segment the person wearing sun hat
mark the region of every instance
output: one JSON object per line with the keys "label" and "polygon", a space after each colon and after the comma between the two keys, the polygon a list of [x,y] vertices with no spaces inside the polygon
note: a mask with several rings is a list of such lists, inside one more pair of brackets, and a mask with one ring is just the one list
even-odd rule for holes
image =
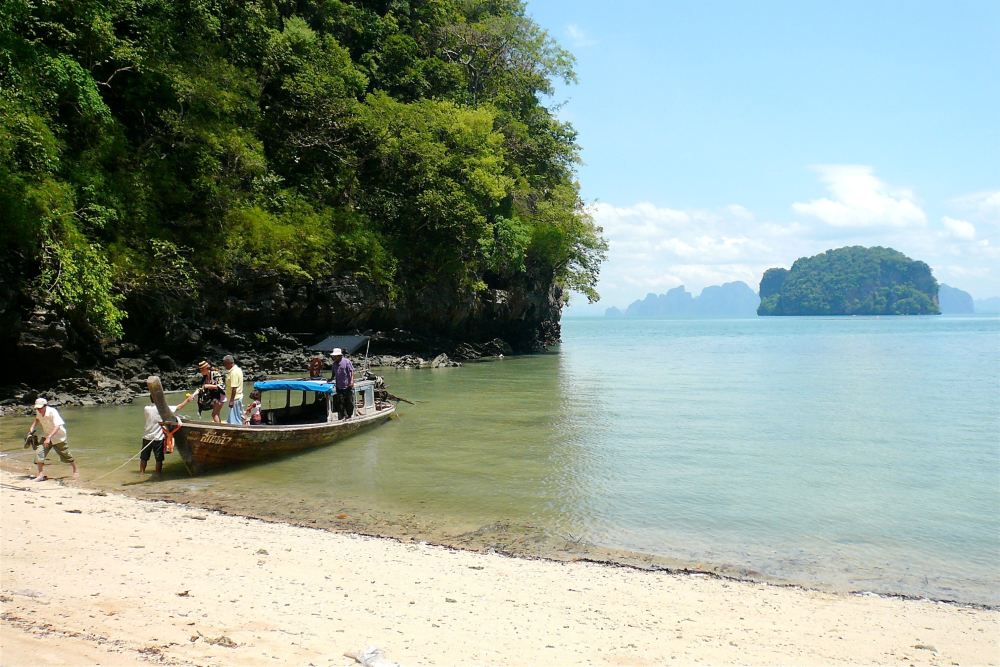
{"label": "person wearing sun hat", "polygon": [[336,405],[338,414],[338,419],[343,420],[351,417],[354,413],[354,369],[352,363],[344,357],[341,348],[334,348],[331,354],[333,365],[333,371],[331,379],[335,384],[337,399]]}
{"label": "person wearing sun hat", "polygon": [[198,391],[197,403],[199,415],[204,411],[211,409],[212,421],[221,422],[220,413],[223,401],[225,386],[225,382],[221,373],[213,369],[210,363],[204,360],[198,364],[198,371],[202,375],[201,386]]}
{"label": "person wearing sun hat", "polygon": [[67,433],[64,420],[56,409],[50,406],[45,398],[40,397],[34,402],[35,417],[28,431],[29,436],[40,426],[44,435],[35,449],[35,457],[34,461],[37,466],[37,475],[33,481],[43,481],[47,479],[44,473],[45,460],[50,450],[55,448],[62,462],[71,464],[73,472],[73,479],[79,479],[78,467],[69,449],[67,442]]}

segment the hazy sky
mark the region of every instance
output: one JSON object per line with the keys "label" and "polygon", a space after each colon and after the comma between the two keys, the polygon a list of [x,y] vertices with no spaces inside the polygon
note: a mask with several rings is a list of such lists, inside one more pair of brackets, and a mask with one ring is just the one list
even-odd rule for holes
{"label": "hazy sky", "polygon": [[923,2],[916,0],[847,2],[775,1],[685,1],[529,0],[528,13],[577,58],[578,84],[559,88],[560,114],[577,128],[584,162],[579,169],[582,191],[611,246],[599,288],[604,299],[593,308],[576,296],[568,314],[593,314],[684,283],[696,295],[704,286],[741,279],[756,289],[763,270],[842,245],[886,245],[929,263],[938,279],[981,298],[1000,294],[1000,0]]}

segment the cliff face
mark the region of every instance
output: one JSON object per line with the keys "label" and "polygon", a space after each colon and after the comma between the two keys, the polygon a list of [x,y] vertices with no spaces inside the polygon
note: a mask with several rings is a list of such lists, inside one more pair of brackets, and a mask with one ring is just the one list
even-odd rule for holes
{"label": "cliff face", "polygon": [[760,287],[761,303],[757,313],[761,315],[872,315],[939,314],[938,299],[938,285],[926,263],[913,260],[891,248],[854,246],[831,250],[816,256],[796,260],[790,271],[778,268],[768,270],[763,276]]}
{"label": "cliff face", "polygon": [[460,293],[441,285],[428,285],[409,295],[392,300],[384,290],[360,276],[338,276],[301,284],[288,284],[259,277],[246,279],[238,285],[221,286],[196,304],[173,310],[151,310],[138,303],[132,304],[122,343],[111,340],[98,341],[74,328],[72,323],[53,309],[40,306],[27,312],[8,329],[11,357],[7,382],[49,382],[90,367],[113,363],[119,356],[167,356],[181,363],[226,352],[265,350],[315,342],[327,334],[361,332],[373,335],[373,353],[447,352],[453,356],[462,344],[478,345],[500,339],[501,349],[519,353],[538,352],[559,341],[562,290],[554,284],[525,278],[517,287]]}
{"label": "cliff face", "polygon": [[373,336],[372,351],[380,354],[435,353],[444,352],[462,358],[461,345],[492,343],[496,349],[519,353],[540,352],[559,341],[563,291],[553,283],[525,278],[515,287],[458,293],[448,284],[428,285],[407,296],[391,299],[385,290],[360,276],[343,276],[290,285],[264,278],[218,287],[210,297],[182,308],[152,310],[139,302],[131,304],[123,341],[95,340],[89,331],[79,331],[69,319],[44,304],[34,305],[22,300],[18,305],[26,309],[18,316],[13,303],[8,303],[4,313],[6,346],[12,352],[5,383],[48,383],[100,365],[113,365],[118,357],[169,358],[160,367],[171,367],[203,357],[219,356],[227,352],[261,352],[313,343],[329,333],[366,333]]}

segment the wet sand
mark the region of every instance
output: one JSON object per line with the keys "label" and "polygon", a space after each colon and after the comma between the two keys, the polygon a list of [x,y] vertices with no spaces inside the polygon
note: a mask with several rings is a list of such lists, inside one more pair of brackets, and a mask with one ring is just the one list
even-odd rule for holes
{"label": "wet sand", "polygon": [[404,666],[475,664],[501,665],[812,664],[997,664],[1000,660],[1000,612],[935,602],[837,594],[717,578],[646,571],[589,563],[522,559],[260,521],[179,505],[101,493],[53,480],[35,485],[10,472],[2,472],[0,665],[77,664],[356,665],[343,654],[374,645]]}

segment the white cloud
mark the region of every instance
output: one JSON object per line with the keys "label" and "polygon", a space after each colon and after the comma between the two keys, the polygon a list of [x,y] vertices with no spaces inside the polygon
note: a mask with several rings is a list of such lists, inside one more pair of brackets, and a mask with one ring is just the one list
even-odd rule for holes
{"label": "white cloud", "polygon": [[968,213],[979,222],[1000,226],[1000,190],[974,193],[957,198],[954,202],[957,206]]}
{"label": "white cloud", "polygon": [[912,258],[929,263],[938,279],[970,292],[978,298],[1000,294],[1000,225],[987,225],[983,217],[1000,198],[1000,193],[982,193],[943,203],[946,207],[931,225],[912,192],[892,188],[875,177],[870,167],[836,167],[817,168],[818,175],[830,190],[831,198],[792,205],[796,211],[810,216],[790,221],[766,219],[736,202],[714,209],[698,208],[684,209],[641,202],[626,206],[600,202],[587,207],[609,242],[609,256],[597,287],[603,298],[599,304],[587,306],[575,298],[571,313],[600,314],[609,306],[623,307],[651,292],[659,294],[682,284],[695,295],[708,286],[741,279],[756,290],[763,272],[770,267],[789,267],[795,259],[850,245],[881,245],[895,248]]}
{"label": "white cloud", "polygon": [[586,32],[586,31],[576,24],[569,24],[566,29],[566,32],[570,39],[573,47],[584,48],[594,46],[598,44],[598,42],[590,37]]}
{"label": "white cloud", "polygon": [[918,227],[926,224],[926,214],[914,200],[914,195],[908,190],[891,188],[875,176],[873,167],[862,165],[821,165],[813,167],[833,197],[792,204],[792,209],[798,214],[816,218],[835,228],[873,229]]}
{"label": "white cloud", "polygon": [[755,289],[763,270],[774,264],[777,253],[771,240],[779,240],[777,247],[787,246],[787,235],[796,233],[787,225],[758,222],[753,213],[741,205],[733,204],[714,210],[699,209],[683,210],[640,202],[627,207],[600,202],[590,206],[589,210],[609,241],[609,258],[603,269],[599,289],[603,296],[601,308],[611,305],[625,305],[649,292],[661,293],[682,284],[695,294],[707,286],[741,279]]}
{"label": "white cloud", "polygon": [[723,209],[730,215],[735,218],[746,220],[750,220],[754,219],[753,213],[743,206],[738,204],[730,204]]}
{"label": "white cloud", "polygon": [[967,221],[946,216],[942,218],[942,222],[951,235],[956,239],[965,240],[974,240],[976,236],[976,230],[973,224]]}

